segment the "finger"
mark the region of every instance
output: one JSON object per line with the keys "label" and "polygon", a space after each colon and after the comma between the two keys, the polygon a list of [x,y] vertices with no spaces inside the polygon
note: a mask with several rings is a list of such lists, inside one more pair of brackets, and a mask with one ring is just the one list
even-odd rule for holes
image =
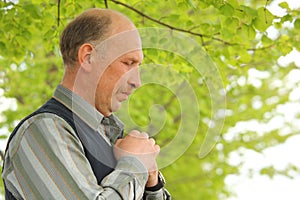
{"label": "finger", "polygon": [[154,149],[157,155],[158,153],[159,155],[160,150],[160,146],[158,145],[154,145]]}
{"label": "finger", "polygon": [[128,135],[132,137],[139,137],[137,136],[141,133],[140,132],[136,130],[132,130]]}
{"label": "finger", "polygon": [[118,146],[123,140],[124,139],[119,139],[115,142],[115,146]]}
{"label": "finger", "polygon": [[148,139],[149,137],[149,135],[145,132],[141,132],[140,135],[143,139],[144,138]]}
{"label": "finger", "polygon": [[144,132],[140,133],[139,131],[135,130],[132,131],[128,134],[129,136],[141,139],[148,139],[149,137],[149,135],[148,134]]}
{"label": "finger", "polygon": [[149,141],[152,145],[153,147],[155,144],[155,140],[152,138],[150,138]]}

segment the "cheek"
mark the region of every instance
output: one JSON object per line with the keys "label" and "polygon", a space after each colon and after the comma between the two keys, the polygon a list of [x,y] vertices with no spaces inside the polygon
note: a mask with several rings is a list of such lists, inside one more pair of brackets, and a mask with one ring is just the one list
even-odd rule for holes
{"label": "cheek", "polygon": [[107,97],[107,96],[111,97],[112,93],[118,88],[119,82],[121,75],[116,72],[110,71],[112,70],[107,70],[103,75],[100,80],[98,84],[98,93],[101,93],[99,94]]}
{"label": "cheek", "polygon": [[[113,92],[117,91],[119,87],[122,87],[122,85],[126,84],[127,74],[127,69],[124,65],[120,64],[113,64],[109,66],[102,75],[99,82],[99,87],[102,88],[102,92],[110,92],[110,94]],[[101,88],[100,91],[101,93]]]}
{"label": "cheek", "polygon": [[109,72],[110,77],[109,75],[108,81],[112,84],[110,85],[113,85],[113,87],[118,87],[124,85],[124,84],[126,81],[127,77],[127,73],[126,69],[122,66],[119,66],[119,68],[112,69],[110,73]]}

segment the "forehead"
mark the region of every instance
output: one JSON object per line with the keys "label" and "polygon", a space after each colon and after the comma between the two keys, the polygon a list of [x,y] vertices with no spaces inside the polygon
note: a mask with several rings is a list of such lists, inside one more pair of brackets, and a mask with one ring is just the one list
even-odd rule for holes
{"label": "forehead", "polygon": [[124,54],[119,57],[121,59],[126,59],[134,61],[140,62],[142,61],[144,56],[143,57],[143,53],[142,50],[135,50]]}
{"label": "forehead", "polygon": [[106,55],[106,58],[110,60],[115,60],[115,59],[128,54],[129,55],[142,57],[142,45],[140,37],[138,32],[135,28],[134,30],[130,30],[115,34],[102,42],[98,45],[96,47],[97,51],[100,51],[102,55]]}

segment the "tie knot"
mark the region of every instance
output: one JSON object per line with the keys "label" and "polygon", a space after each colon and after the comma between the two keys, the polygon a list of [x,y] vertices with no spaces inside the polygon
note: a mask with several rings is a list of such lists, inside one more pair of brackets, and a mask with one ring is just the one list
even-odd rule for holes
{"label": "tie knot", "polygon": [[121,138],[123,135],[123,128],[118,125],[118,124],[113,117],[114,116],[108,116],[110,117],[105,117],[103,118],[101,123],[104,125],[105,130],[105,134],[109,139],[112,144],[114,144],[115,143],[117,139]]}
{"label": "tie knot", "polygon": [[110,119],[107,117],[103,117],[102,122],[101,123],[106,126],[106,125],[110,125]]}

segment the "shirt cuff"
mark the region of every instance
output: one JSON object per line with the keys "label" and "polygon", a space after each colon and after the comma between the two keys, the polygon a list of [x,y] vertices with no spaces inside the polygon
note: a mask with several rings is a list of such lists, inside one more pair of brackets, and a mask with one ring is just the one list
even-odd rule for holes
{"label": "shirt cuff", "polygon": [[148,171],[147,169],[140,160],[133,156],[124,156],[120,158],[115,169],[115,170],[119,170],[123,172],[121,173],[132,175],[134,175],[142,186],[146,186],[145,185],[148,179]]}
{"label": "shirt cuff", "polygon": [[164,192],[164,188],[162,188],[156,191],[151,191],[145,190],[144,193],[143,200],[164,200],[165,198]]}

